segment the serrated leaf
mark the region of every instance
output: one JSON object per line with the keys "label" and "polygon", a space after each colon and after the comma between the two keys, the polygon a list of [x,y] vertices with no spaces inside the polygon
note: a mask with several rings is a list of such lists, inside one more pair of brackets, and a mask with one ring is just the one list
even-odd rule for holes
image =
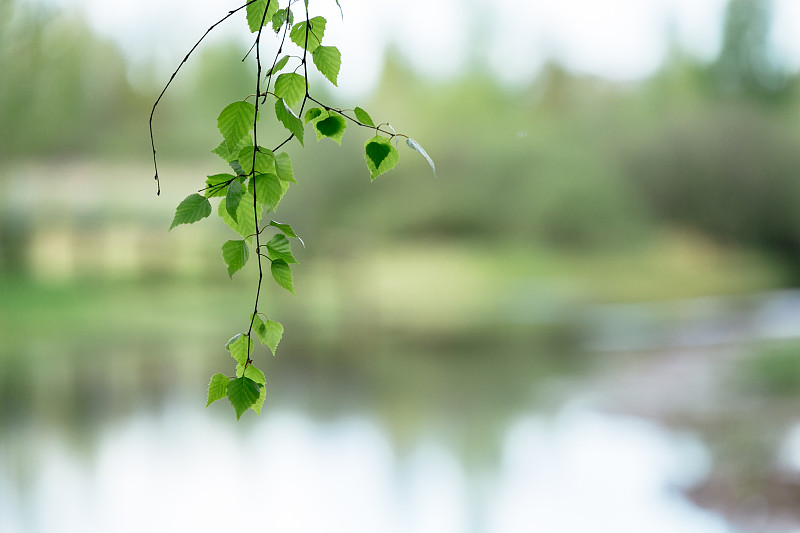
{"label": "serrated leaf", "polygon": [[260,340],[263,345],[264,341],[261,337],[260,329],[261,331],[264,327],[264,322],[258,314],[251,314],[252,324],[252,328],[256,333]]}
{"label": "serrated leaf", "polygon": [[368,113],[364,109],[360,107],[356,107],[354,110],[357,120],[363,124],[370,127],[375,127],[374,121]]}
{"label": "serrated leaf", "polygon": [[234,172],[235,172],[237,176],[241,176],[245,175],[245,173],[243,169],[239,163],[238,158],[237,160],[233,160],[229,162],[229,165]]}
{"label": "serrated leaf", "polygon": [[303,139],[304,135],[304,128],[303,123],[294,113],[282,98],[277,98],[275,104],[275,110],[276,116],[281,123],[297,138],[301,145],[304,145]]}
{"label": "serrated leaf", "polygon": [[303,247],[305,247],[304,241],[297,235],[289,224],[285,224],[277,222],[272,220],[269,225],[277,228],[289,237],[295,238],[300,242]]}
{"label": "serrated leaf", "polygon": [[265,174],[260,174],[251,179],[251,190],[254,182],[257,201],[265,207],[268,212],[276,208],[285,193],[281,180],[274,174],[269,173]]}
{"label": "serrated leaf", "polygon": [[245,175],[265,173],[275,173],[275,157],[272,151],[266,148],[259,146],[254,159],[254,149],[252,145],[241,149],[238,158],[240,164]]}
{"label": "serrated leaf", "polygon": [[288,18],[288,24],[291,26],[293,22],[293,15],[290,9],[288,8],[278,10],[272,18],[273,30],[277,33],[285,22],[287,22],[287,16]]}
{"label": "serrated leaf", "polygon": [[249,258],[249,249],[246,242],[243,240],[229,240],[222,245],[222,252],[224,261],[227,266],[227,270],[231,279],[235,272],[241,269],[247,262]]}
{"label": "serrated leaf", "polygon": [[227,193],[228,182],[235,180],[235,176],[228,174],[218,174],[216,175],[208,176],[206,180],[206,187],[204,194],[206,198],[219,197],[225,197]]}
{"label": "serrated leaf", "polygon": [[234,408],[237,416],[237,420],[241,419],[241,415],[257,401],[260,395],[260,387],[256,382],[249,378],[245,377],[235,379],[231,380],[228,386],[228,397],[230,402]]}
{"label": "serrated leaf", "polygon": [[247,145],[253,144],[253,140],[249,133],[234,143],[229,143],[225,139],[215,148],[210,152],[218,155],[228,163],[235,160],[239,155],[239,151]]}
{"label": "serrated leaf", "polygon": [[328,137],[340,144],[346,128],[346,120],[342,117],[338,115],[332,115],[324,119],[318,121],[314,123],[315,130],[317,135],[317,140],[319,140],[323,137]]}
{"label": "serrated leaf", "polygon": [[294,294],[293,281],[291,270],[288,264],[281,259],[272,261],[271,266],[271,272],[273,277],[278,284],[279,285]]}
{"label": "serrated leaf", "polygon": [[286,152],[282,152],[275,157],[276,173],[280,180],[285,182],[296,183],[294,178],[292,164],[289,156]]}
{"label": "serrated leaf", "polygon": [[244,334],[239,333],[230,339],[226,345],[226,349],[230,352],[231,356],[240,364],[245,365],[249,359],[251,354],[252,354],[254,343],[251,338]]}
{"label": "serrated leaf", "polygon": [[[326,18],[318,16],[309,20],[298,23],[293,26],[290,33],[290,39],[301,48],[305,48],[309,52],[313,52],[320,44],[324,35],[326,24]],[[306,42],[306,26],[308,26],[307,44]]]}
{"label": "serrated leaf", "polygon": [[227,211],[233,220],[238,222],[237,210],[245,190],[244,186],[237,180],[233,180],[228,186],[225,201],[225,206]]}
{"label": "serrated leaf", "polygon": [[268,259],[273,260],[282,259],[288,264],[297,263],[297,261],[294,257],[291,250],[291,246],[286,236],[282,234],[276,234],[266,243]]}
{"label": "serrated leaf", "polygon": [[276,62],[274,66],[269,69],[264,76],[269,76],[278,72],[283,69],[286,65],[289,59],[289,55],[284,55],[281,59]]}
{"label": "serrated leaf", "polygon": [[207,407],[216,401],[226,397],[228,385],[230,378],[221,373],[217,373],[212,376],[208,386],[208,390]]}
{"label": "serrated leaf", "polygon": [[251,32],[256,32],[264,25],[270,22],[277,11],[279,6],[277,0],[257,0],[246,7],[246,18]]}
{"label": "serrated leaf", "polygon": [[243,101],[237,101],[225,107],[218,117],[217,122],[217,126],[225,141],[232,148],[238,145],[239,141],[247,136],[254,124],[255,114],[255,106],[249,102]]}
{"label": "serrated leaf", "polygon": [[304,116],[304,122],[307,123],[314,120],[318,119],[323,113],[323,109],[315,107],[307,110]]}
{"label": "serrated leaf", "polygon": [[228,163],[236,160],[241,149],[245,146],[252,145],[252,139],[249,133],[241,138],[238,142],[231,144],[224,140],[211,152],[219,156]]}
{"label": "serrated leaf", "polygon": [[412,149],[418,152],[426,159],[434,174],[436,177],[436,170],[434,162],[432,159],[422,147],[421,145],[411,138],[410,137],[406,139],[406,144]]}
{"label": "serrated leaf", "polygon": [[371,142],[365,146],[365,152],[367,160],[373,167],[378,168],[389,155],[391,151],[389,146],[383,143]]}
{"label": "serrated leaf", "polygon": [[261,370],[256,367],[251,363],[246,368],[241,364],[237,364],[236,369],[236,377],[239,378],[243,376],[248,378],[261,385],[265,385],[266,381],[265,375]]}
{"label": "serrated leaf", "polygon": [[320,72],[335,86],[337,86],[338,75],[341,65],[341,54],[337,47],[331,46],[318,46],[312,53],[313,62]]}
{"label": "serrated leaf", "polygon": [[[253,208],[253,195],[247,190],[243,195],[237,210],[237,220],[235,221],[226,210],[224,202],[220,202],[217,212],[226,224],[237,233],[249,241],[251,237],[256,231],[256,215]],[[262,208],[259,206],[257,210],[258,220],[260,221]]]}
{"label": "serrated leaf", "polygon": [[229,161],[232,156],[236,157],[232,152],[227,142],[224,139],[216,148],[212,150],[212,154],[213,153],[217,155],[227,162]]}
{"label": "serrated leaf", "polygon": [[387,138],[380,136],[376,136],[367,140],[365,144],[365,160],[370,171],[371,181],[380,175],[392,169],[397,163],[399,159],[399,155],[395,147],[391,146],[391,141]]}
{"label": "serrated leaf", "polygon": [[185,198],[178,206],[170,228],[170,230],[181,224],[191,224],[209,216],[211,212],[211,205],[207,198],[199,194],[195,193]]}
{"label": "serrated leaf", "polygon": [[276,79],[274,87],[274,92],[276,96],[283,99],[291,108],[303,98],[306,92],[305,78],[301,75],[296,73],[281,73]]}
{"label": "serrated leaf", "polygon": [[260,387],[259,396],[258,398],[251,407],[256,414],[260,416],[263,406],[265,402],[266,394],[266,385]]}
{"label": "serrated leaf", "polygon": [[256,317],[256,322],[254,322],[254,329],[261,343],[268,346],[275,357],[277,348],[277,347],[281,340],[284,330],[282,325],[275,321],[261,321],[259,317]]}

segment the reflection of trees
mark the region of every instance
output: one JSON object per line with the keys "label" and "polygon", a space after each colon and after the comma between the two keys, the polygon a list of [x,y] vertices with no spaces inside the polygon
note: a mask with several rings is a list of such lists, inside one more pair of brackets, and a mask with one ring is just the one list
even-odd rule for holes
{"label": "reflection of trees", "polygon": [[787,74],[778,62],[769,40],[773,16],[772,0],[730,0],[725,14],[723,39],[721,52],[712,67],[712,76],[717,89],[722,92],[762,98],[769,98],[777,96],[784,92],[787,87]]}

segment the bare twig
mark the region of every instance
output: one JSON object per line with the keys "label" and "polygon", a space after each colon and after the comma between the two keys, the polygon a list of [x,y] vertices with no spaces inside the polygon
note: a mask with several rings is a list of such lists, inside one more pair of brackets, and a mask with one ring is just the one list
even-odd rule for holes
{"label": "bare twig", "polygon": [[149,122],[149,127],[155,175],[154,178],[157,183],[157,195],[160,195],[160,183],[157,164],[156,153],[153,131],[153,119],[156,108],[179,71],[188,60],[191,55],[210,32],[220,24],[245,7],[253,3],[258,0],[250,0],[245,4],[233,10],[229,11],[227,15],[209,27],[203,35],[195,44],[183,59],[170,78],[153,105],[150,115]]}

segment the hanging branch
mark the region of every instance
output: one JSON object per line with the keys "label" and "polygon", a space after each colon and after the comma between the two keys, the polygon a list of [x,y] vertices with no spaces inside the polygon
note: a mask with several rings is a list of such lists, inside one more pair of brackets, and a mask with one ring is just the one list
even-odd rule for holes
{"label": "hanging branch", "polygon": [[[312,127],[318,141],[326,137],[340,144],[348,121],[375,133],[365,142],[364,155],[371,181],[392,169],[400,156],[390,140],[404,137],[409,147],[423,155],[435,171],[434,163],[418,143],[406,135],[396,133],[389,123],[376,124],[364,109],[355,106],[352,117],[340,109],[328,106],[312,96],[309,81],[309,57],[320,73],[336,86],[341,63],[341,55],[336,46],[322,45],[327,21],[321,16],[310,17],[308,1],[304,1],[305,20],[295,24],[291,0],[281,10],[277,0],[252,0],[229,13],[209,28],[191,49],[172,75],[154,104],[150,116],[150,134],[156,182],[161,193],[152,123],[156,107],[181,68],[206,36],[222,22],[245,8],[250,32],[256,34],[255,41],[242,62],[255,50],[255,94],[227,105],[217,118],[217,127],[223,140],[213,151],[227,163],[231,172],[207,176],[204,188],[184,199],[178,206],[170,228],[199,221],[212,213],[211,198],[220,198],[216,211],[221,219],[242,239],[227,240],[222,246],[222,255],[230,278],[248,262],[254,239],[258,270],[254,302],[246,333],[238,333],[227,342],[226,348],[237,364],[233,376],[217,372],[209,383],[207,405],[227,397],[239,418],[250,408],[260,415],[266,394],[265,374],[253,364],[254,334],[274,355],[283,334],[283,326],[260,311],[259,305],[264,275],[264,262],[269,261],[271,275],[278,285],[294,294],[294,284],[290,265],[298,263],[292,252],[290,239],[302,241],[290,225],[272,220],[262,222],[262,216],[274,211],[295,180],[291,160],[286,152],[276,153],[294,138],[304,147],[306,125]],[[290,134],[270,150],[259,145],[258,121],[262,106],[274,97],[275,118]],[[261,40],[264,28],[271,24],[276,34],[284,31],[262,89]],[[301,50],[303,55],[281,56],[287,38]],[[292,57],[301,60],[293,71],[285,70]],[[269,230],[273,233],[268,242],[262,244],[262,233]],[[306,109],[308,101],[320,106]],[[299,102],[299,114],[292,111]],[[385,124],[391,131],[381,129]]]}
{"label": "hanging branch", "polygon": [[236,9],[229,11],[227,15],[208,28],[201,38],[198,40],[186,55],[176,69],[172,74],[153,105],[150,115],[149,122],[149,128],[154,168],[155,173],[154,178],[157,184],[157,195],[160,195],[160,183],[156,155],[156,151],[153,132],[153,119],[156,109],[162,98],[180,70],[207,35],[220,24],[236,13],[259,0],[250,0],[250,1]]}

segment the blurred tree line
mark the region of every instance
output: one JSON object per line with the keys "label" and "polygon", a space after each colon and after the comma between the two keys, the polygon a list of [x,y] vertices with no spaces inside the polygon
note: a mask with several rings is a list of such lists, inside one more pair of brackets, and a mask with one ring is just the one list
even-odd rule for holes
{"label": "blurred tree line", "polygon": [[[398,130],[411,132],[435,158],[441,177],[431,181],[424,162],[408,152],[395,172],[366,189],[361,160],[362,138],[351,134],[335,168],[321,168],[314,154],[336,149],[323,143],[311,146],[296,172],[309,186],[280,208],[290,216],[307,220],[308,231],[328,232],[332,220],[343,233],[368,224],[377,234],[416,238],[440,237],[537,243],[565,250],[638,246],[667,231],[693,231],[719,242],[759,249],[786,266],[787,273],[800,280],[800,206],[800,101],[797,75],[784,69],[769,44],[772,13],[770,0],[730,0],[725,15],[722,48],[714,62],[704,64],[675,47],[657,76],[632,85],[572,74],[553,61],[524,89],[501,87],[486,68],[476,65],[459,79],[435,83],[421,79],[394,54],[388,56],[381,85],[367,108],[380,120],[391,119]],[[10,0],[0,0],[0,54],[4,81],[0,86],[0,155],[5,161],[38,158],[134,157],[145,165],[150,158],[146,125],[150,107],[160,87],[132,86],[123,55],[111,44],[94,37],[82,21]],[[185,157],[216,145],[215,120],[221,104],[237,96],[250,82],[247,66],[237,61],[245,51],[236,44],[204,49],[164,103],[158,123],[161,156]]]}
{"label": "blurred tree line", "polygon": [[4,159],[37,157],[56,158],[110,151],[125,152],[125,136],[134,120],[140,121],[140,110],[147,98],[132,89],[126,78],[126,66],[122,55],[111,43],[102,41],[92,34],[84,20],[64,15],[41,5],[7,0],[0,0],[0,60],[3,81],[0,85],[0,125],[3,141],[0,145],[0,156]]}

